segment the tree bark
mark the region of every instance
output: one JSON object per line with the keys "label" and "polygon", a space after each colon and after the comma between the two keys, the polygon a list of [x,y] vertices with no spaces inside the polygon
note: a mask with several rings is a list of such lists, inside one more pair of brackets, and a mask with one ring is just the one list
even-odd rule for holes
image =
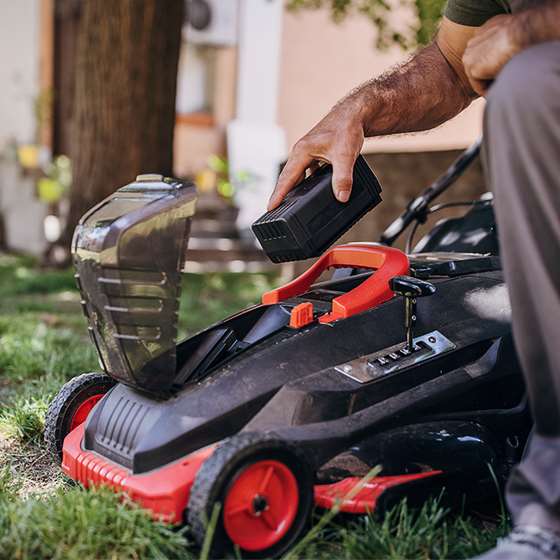
{"label": "tree bark", "polygon": [[149,172],[167,174],[172,173],[173,138],[175,115],[176,84],[184,6],[184,0],[83,0],[77,44],[74,102],[70,154],[73,166],[73,178],[68,219],[62,241],[68,247],[76,224],[85,211],[118,188],[133,180],[137,174]]}

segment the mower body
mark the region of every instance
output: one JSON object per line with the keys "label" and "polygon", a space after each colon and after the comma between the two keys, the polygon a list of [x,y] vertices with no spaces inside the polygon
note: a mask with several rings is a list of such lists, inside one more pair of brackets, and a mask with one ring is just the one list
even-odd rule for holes
{"label": "mower body", "polygon": [[[105,371],[119,382],[95,405],[86,422],[65,437],[62,466],[68,475],[84,484],[103,483],[122,489],[152,512],[173,522],[182,522],[196,474],[220,441],[241,432],[271,434],[301,450],[315,475],[315,504],[328,508],[341,498],[343,511],[361,513],[389,505],[402,496],[420,499],[445,487],[449,495],[482,495],[498,481],[504,481],[512,465],[519,459],[530,424],[524,386],[511,335],[511,311],[498,256],[491,202],[448,224],[441,224],[418,245],[423,251],[406,256],[398,250],[371,244],[347,246],[349,253],[383,255],[385,264],[366,268],[363,260],[331,259],[323,265],[339,268],[332,279],[321,283],[299,282],[265,295],[261,303],[224,320],[187,339],[176,342],[180,270],[187,252],[189,221],[195,207],[192,187],[155,178],[138,179],[90,212],[78,228],[74,242],[74,259],[90,330]],[[382,273],[391,263],[401,271],[433,282],[437,293],[417,300],[413,351],[406,352],[403,299],[388,290]],[[346,499],[353,484],[377,465],[381,467],[380,476]],[[382,290],[369,307],[352,306],[369,290]]]}

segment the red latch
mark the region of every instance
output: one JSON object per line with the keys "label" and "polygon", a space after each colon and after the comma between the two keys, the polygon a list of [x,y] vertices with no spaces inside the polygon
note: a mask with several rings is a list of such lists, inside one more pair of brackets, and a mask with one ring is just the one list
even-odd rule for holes
{"label": "red latch", "polygon": [[375,307],[393,297],[394,293],[389,286],[389,280],[395,276],[409,274],[409,263],[408,258],[401,250],[373,243],[354,243],[335,247],[326,252],[304,273],[289,283],[274,290],[265,293],[262,297],[262,304],[273,304],[305,293],[326,269],[343,267],[364,268],[377,271],[355,288],[347,293],[333,299],[331,311],[318,319],[322,324],[346,318],[371,308]]}
{"label": "red latch", "polygon": [[302,328],[313,321],[313,304],[310,302],[304,302],[294,307],[291,312],[289,327],[297,329]]}

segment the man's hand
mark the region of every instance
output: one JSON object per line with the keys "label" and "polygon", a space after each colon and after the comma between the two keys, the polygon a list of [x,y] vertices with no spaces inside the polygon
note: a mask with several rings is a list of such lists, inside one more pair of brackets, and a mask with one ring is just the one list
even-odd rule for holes
{"label": "man's hand", "polygon": [[466,74],[473,89],[477,94],[484,96],[490,86],[501,70],[510,59],[522,49],[516,38],[516,16],[508,15],[500,15],[491,19],[477,30],[474,36],[468,43],[462,58]]}
{"label": "man's hand", "polygon": [[268,209],[271,210],[278,206],[287,193],[305,177],[306,170],[314,171],[321,162],[331,163],[333,167],[333,190],[336,198],[342,202],[348,202],[352,186],[353,167],[362,147],[364,140],[364,132],[363,125],[359,117],[360,110],[354,107],[352,101],[348,100],[334,107],[320,122],[296,143],[282,172],[268,204]]}
{"label": "man's hand", "polygon": [[[380,135],[427,130],[441,124],[457,114],[471,103],[471,89],[465,86],[455,70],[441,51],[446,49],[434,43],[421,50],[407,62],[379,77],[364,83],[334,106],[328,114],[295,145],[283,170],[268,205],[269,210],[276,208],[282,200],[305,176],[307,170],[314,171],[322,161],[333,165],[333,191],[338,201],[345,202],[349,199],[352,186],[353,166],[362,148],[365,136],[371,137]],[[444,21],[442,27],[452,25]]]}
{"label": "man's hand", "polygon": [[560,39],[560,27],[557,23],[560,19],[560,0],[549,0],[541,5],[522,11],[514,15],[495,16],[477,30],[474,36],[468,43],[462,59],[464,67],[472,88],[480,95],[484,95],[491,84],[508,61],[516,54],[533,45],[549,41],[555,41]]}

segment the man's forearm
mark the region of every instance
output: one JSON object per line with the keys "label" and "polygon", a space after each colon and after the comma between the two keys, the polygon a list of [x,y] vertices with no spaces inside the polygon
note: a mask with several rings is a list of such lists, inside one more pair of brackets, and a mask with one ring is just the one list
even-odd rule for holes
{"label": "man's forearm", "polygon": [[515,43],[522,49],[544,42],[560,40],[560,0],[550,0],[544,5],[529,9],[516,15],[512,29]]}
{"label": "man's forearm", "polygon": [[269,210],[276,208],[288,193],[305,175],[306,171],[315,169],[320,161],[332,163],[332,184],[334,195],[341,202],[348,202],[352,186],[353,167],[363,145],[365,136],[419,131],[432,128],[446,121],[468,106],[474,95],[468,84],[460,78],[458,73],[449,62],[438,45],[434,43],[421,51],[407,63],[392,71],[359,87],[337,103],[329,113],[295,144],[283,169],[268,205]]}
{"label": "man's forearm", "polygon": [[422,50],[405,64],[383,75],[360,86],[340,102],[360,114],[365,136],[370,136],[427,130],[441,124],[456,115],[468,106],[473,99],[471,91],[462,81],[435,43]]}

